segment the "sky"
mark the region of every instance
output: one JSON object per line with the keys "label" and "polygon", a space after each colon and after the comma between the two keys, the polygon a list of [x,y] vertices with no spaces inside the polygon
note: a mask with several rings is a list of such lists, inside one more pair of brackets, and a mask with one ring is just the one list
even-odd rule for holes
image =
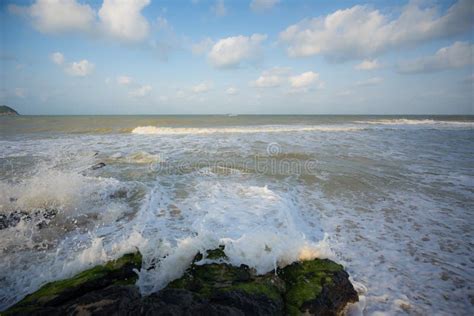
{"label": "sky", "polygon": [[430,0],[386,1],[239,0],[177,0],[173,1],[143,0],[47,0],[15,1],[1,0],[0,5],[0,103],[11,106],[22,114],[38,115],[111,114],[451,114],[474,114],[474,0],[443,1]]}

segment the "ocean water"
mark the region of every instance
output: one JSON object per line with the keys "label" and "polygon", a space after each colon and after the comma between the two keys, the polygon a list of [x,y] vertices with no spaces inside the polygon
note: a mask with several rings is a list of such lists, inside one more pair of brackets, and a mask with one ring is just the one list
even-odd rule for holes
{"label": "ocean water", "polygon": [[[264,273],[299,259],[329,257],[345,265],[362,301],[351,307],[348,313],[370,315],[468,315],[474,313],[474,215],[474,117],[362,116],[149,116],[37,117],[0,117],[0,214],[23,212],[17,225],[0,230],[0,311],[47,282],[71,276],[84,269],[138,248],[145,257],[137,284],[144,294],[153,293],[183,273],[197,251],[225,244],[229,260],[235,264],[246,264]],[[54,210],[55,216],[43,217],[44,210]],[[106,166],[94,170],[89,167],[102,162]]]}

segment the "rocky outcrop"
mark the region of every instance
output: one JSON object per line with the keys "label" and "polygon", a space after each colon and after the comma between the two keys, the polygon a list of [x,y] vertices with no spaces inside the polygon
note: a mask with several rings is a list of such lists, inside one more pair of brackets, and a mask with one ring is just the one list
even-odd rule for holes
{"label": "rocky outcrop", "polygon": [[48,209],[39,209],[33,212],[15,211],[8,213],[4,214],[0,214],[0,230],[8,228],[17,226],[20,222],[20,221],[24,221],[28,222],[33,221],[38,228],[41,229],[47,226],[50,222],[57,215],[58,211],[55,209],[46,208]]}
{"label": "rocky outcrop", "polygon": [[196,256],[193,262],[182,277],[170,283],[165,289],[146,297],[141,297],[139,291],[133,284],[137,278],[132,269],[141,267],[141,256],[137,254],[130,254],[108,264],[85,271],[71,279],[49,283],[8,310],[5,314],[68,315],[238,315],[340,315],[348,303],[357,301],[358,297],[342,266],[326,259],[318,259],[295,263],[284,268],[261,275],[257,275],[254,270],[244,265],[237,267],[226,263],[226,257],[223,247]]}
{"label": "rocky outcrop", "polygon": [[[96,298],[96,305],[105,300],[100,304],[105,304],[108,298],[106,298],[110,291],[103,291],[111,286],[126,285],[130,285],[135,283],[137,279],[137,275],[133,270],[141,268],[142,260],[141,254],[137,252],[138,253],[128,254],[118,259],[82,272],[69,279],[52,282],[45,285],[35,292],[27,296],[21,301],[9,309],[5,314],[20,315],[52,315],[61,314],[79,304],[83,299],[87,299],[92,294],[97,293]],[[91,308],[95,305],[91,303]]]}
{"label": "rocky outcrop", "polygon": [[10,107],[5,105],[0,105],[0,116],[6,116],[19,115],[19,113]]}

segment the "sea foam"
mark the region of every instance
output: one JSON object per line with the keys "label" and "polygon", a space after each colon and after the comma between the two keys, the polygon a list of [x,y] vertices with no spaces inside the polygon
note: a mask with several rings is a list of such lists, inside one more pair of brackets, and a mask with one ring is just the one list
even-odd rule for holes
{"label": "sea foam", "polygon": [[162,244],[148,243],[148,245],[154,245],[152,249],[143,249],[145,264],[140,273],[139,285],[144,293],[151,293],[163,287],[170,281],[182,274],[198,251],[215,248],[219,245],[225,245],[227,255],[230,263],[236,265],[245,264],[256,269],[257,273],[264,273],[293,262],[297,260],[331,256],[331,252],[322,232],[319,239],[309,238],[305,235],[306,226],[298,216],[298,207],[289,195],[263,187],[231,182],[223,183],[212,177],[195,183],[189,180],[194,189],[192,194],[183,199],[175,197],[169,200],[170,192],[166,193],[158,186],[152,191],[149,201],[141,212],[140,228],[143,236],[161,236]]}
{"label": "sea foam", "polygon": [[357,131],[363,129],[362,127],[330,125],[312,126],[294,126],[290,125],[286,126],[250,126],[232,127],[210,128],[190,128],[168,127],[144,126],[137,127],[132,130],[132,134],[140,134],[145,135],[149,134],[154,135],[171,135],[194,134],[203,134],[226,133],[272,133],[295,132],[322,131],[320,132],[340,132]]}

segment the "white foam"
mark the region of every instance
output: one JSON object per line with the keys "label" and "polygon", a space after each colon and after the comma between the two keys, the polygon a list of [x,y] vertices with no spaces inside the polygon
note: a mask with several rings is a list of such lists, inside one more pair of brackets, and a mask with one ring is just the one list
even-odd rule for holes
{"label": "white foam", "polygon": [[[144,293],[151,293],[163,287],[170,281],[182,274],[198,251],[214,248],[223,244],[230,263],[236,265],[245,264],[256,269],[257,273],[265,273],[274,269],[278,266],[284,266],[299,259],[308,259],[316,257],[326,257],[331,255],[327,242],[321,239],[317,242],[307,238],[304,232],[305,226],[298,217],[298,209],[291,199],[283,193],[274,191],[265,186],[261,187],[231,182],[222,183],[211,178],[192,185],[196,188],[191,195],[182,200],[173,199],[173,211],[180,210],[182,219],[173,219],[171,214],[156,220],[157,230],[162,232],[163,243],[152,251],[144,249],[144,253],[150,254],[154,259],[147,262],[160,260],[158,268],[147,270],[146,264],[140,273],[139,285]],[[164,193],[155,189],[154,194],[146,208],[142,211],[146,217],[157,210],[170,207],[156,201],[164,201],[160,196]],[[182,227],[189,229],[182,234]],[[177,221],[174,229],[173,221]],[[173,242],[174,236],[177,241]]]}
{"label": "white foam", "polygon": [[[21,210],[25,212],[29,212],[44,208],[57,208],[67,212],[75,212],[82,205],[87,205],[91,206],[93,210],[104,204],[107,194],[111,194],[121,185],[119,181],[111,179],[88,177],[75,172],[67,172],[56,170],[42,170],[28,178],[22,179],[19,183],[13,184],[5,182],[0,182],[0,189],[3,193],[0,197],[0,211],[6,212],[16,210]],[[87,211],[86,207],[83,211]]]}
{"label": "white foam", "polygon": [[272,133],[295,132],[322,131],[320,132],[345,132],[362,130],[363,127],[330,125],[310,126],[280,125],[282,126],[253,126],[210,128],[187,128],[167,127],[145,126],[140,126],[133,129],[131,134],[152,135],[170,135],[203,134],[226,133]]}
{"label": "white foam", "polygon": [[470,121],[458,121],[444,120],[422,119],[374,119],[376,120],[360,121],[356,121],[356,123],[364,124],[381,125],[418,125],[425,126],[429,125],[436,126],[444,126],[465,127],[474,128],[474,122]]}

